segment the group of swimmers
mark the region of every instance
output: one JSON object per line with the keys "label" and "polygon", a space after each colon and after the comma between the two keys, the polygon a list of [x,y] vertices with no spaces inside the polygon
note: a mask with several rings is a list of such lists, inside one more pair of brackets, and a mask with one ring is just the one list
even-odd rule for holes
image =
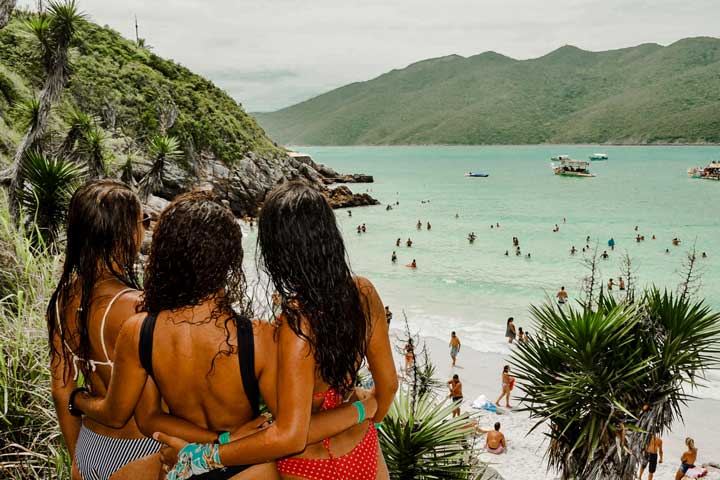
{"label": "group of swimmers", "polygon": [[[371,281],[352,275],[335,215],[322,193],[302,182],[285,182],[267,195],[258,223],[259,260],[273,288],[277,314],[265,320],[254,319],[246,294],[241,228],[229,209],[207,192],[195,191],[178,196],[156,219],[144,213],[137,195],[122,182],[107,179],[88,182],[74,193],[67,214],[67,237],[62,275],[46,309],[51,353],[52,393],[62,434],[72,459],[73,478],[157,479],[163,471],[170,480],[192,478],[296,478],[335,479],[340,471],[344,477],[365,480],[389,478],[375,429],[390,407],[398,386],[388,332],[387,312]],[[155,223],[141,288],[135,266],[145,231]],[[356,388],[359,368],[365,361],[376,385],[371,393]],[[274,419],[270,425],[260,411],[261,398]],[[164,443],[163,459],[172,459],[162,465],[159,452]]]}

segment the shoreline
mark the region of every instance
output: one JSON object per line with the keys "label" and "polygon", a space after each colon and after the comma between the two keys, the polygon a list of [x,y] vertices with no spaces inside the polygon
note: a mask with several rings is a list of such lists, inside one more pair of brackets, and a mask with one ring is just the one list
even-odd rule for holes
{"label": "shoreline", "polygon": [[570,143],[501,144],[436,144],[432,143],[424,144],[419,143],[415,144],[325,144],[321,145],[307,144],[292,144],[282,145],[284,149],[292,150],[297,147],[324,148],[351,148],[355,147],[370,148],[376,147],[380,148],[395,147],[402,148],[425,147],[456,147],[460,148],[475,147],[533,147],[544,146],[553,147],[557,146],[580,147],[600,147],[604,146],[613,147],[720,147],[720,143],[580,143],[576,144]]}
{"label": "shoreline", "polygon": [[[547,471],[547,465],[544,457],[547,446],[546,430],[540,427],[531,433],[527,433],[537,421],[529,419],[529,413],[513,409],[501,415],[471,408],[471,404],[479,395],[485,395],[489,401],[494,402],[500,393],[500,374],[503,365],[508,363],[509,355],[481,352],[463,344],[457,359],[457,366],[452,368],[447,341],[434,337],[419,335],[420,341],[425,343],[430,360],[436,368],[436,378],[446,382],[454,373],[458,374],[463,385],[464,401],[461,410],[478,416],[479,425],[487,429],[496,421],[500,421],[508,443],[508,452],[500,456],[481,452],[480,459],[491,463],[491,467],[507,480],[519,478],[530,480],[556,480],[560,474]],[[684,422],[677,422],[672,431],[663,436],[665,461],[658,466],[656,478],[673,478],[684,448],[684,437],[693,436],[699,449],[698,464],[720,460],[720,446],[717,442],[717,427],[720,423],[720,400],[704,399],[694,399],[683,408]],[[394,346],[403,335],[403,331],[391,323],[390,336]],[[394,357],[397,368],[402,369],[404,361],[401,354],[394,351]],[[511,404],[517,408],[517,400],[511,395]],[[484,437],[478,437],[478,441],[481,446]]]}

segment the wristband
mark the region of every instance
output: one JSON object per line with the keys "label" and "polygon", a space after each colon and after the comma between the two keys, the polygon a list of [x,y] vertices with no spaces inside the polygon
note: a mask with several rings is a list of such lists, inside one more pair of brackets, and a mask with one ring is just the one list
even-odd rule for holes
{"label": "wristband", "polygon": [[375,423],[376,430],[377,429],[378,429],[382,426],[382,422],[378,423]]}
{"label": "wristband", "polygon": [[352,404],[357,408],[358,412],[358,419],[357,424],[358,424],[362,423],[365,419],[365,410],[364,406],[361,401],[357,401]]}
{"label": "wristband", "polygon": [[178,461],[174,468],[167,474],[166,480],[185,480],[191,478],[196,475],[201,475],[209,472],[213,470],[223,468],[219,456],[219,445],[215,444],[188,444],[179,451],[178,456]]}
{"label": "wristband", "polygon": [[230,443],[230,433],[226,431],[221,433],[218,437],[218,442],[221,446],[225,444]]}
{"label": "wristband", "polygon": [[71,415],[77,417],[84,415],[84,412],[74,406],[74,401],[77,394],[82,392],[87,393],[90,391],[85,387],[81,387],[74,389],[71,393],[69,397],[68,405],[68,409]]}

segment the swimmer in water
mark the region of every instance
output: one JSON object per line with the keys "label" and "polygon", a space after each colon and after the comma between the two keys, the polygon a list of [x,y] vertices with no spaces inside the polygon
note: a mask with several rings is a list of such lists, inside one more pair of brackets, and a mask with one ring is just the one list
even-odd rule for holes
{"label": "swimmer in water", "polygon": [[701,257],[703,258],[707,258],[707,256],[706,252],[702,252],[702,253]]}
{"label": "swimmer in water", "polygon": [[422,228],[422,223],[419,219],[416,225],[417,230],[421,230]]}
{"label": "swimmer in water", "polygon": [[613,278],[608,279],[607,288],[609,290],[612,290],[614,285],[614,281]]}
{"label": "swimmer in water", "polygon": [[432,227],[431,226],[430,222],[427,222],[427,223],[426,227],[428,231],[431,230]]}
{"label": "swimmer in water", "polygon": [[401,242],[401,238],[397,238],[396,242],[396,246],[399,247],[400,247]]}
{"label": "swimmer in water", "polygon": [[408,247],[412,247],[413,242],[412,241],[409,237],[406,242],[406,246]]}
{"label": "swimmer in water", "polygon": [[570,254],[572,255],[576,254],[577,250],[575,246],[573,245],[570,250]]}
{"label": "swimmer in water", "polygon": [[391,261],[393,264],[397,262],[397,256],[395,251],[392,252]]}
{"label": "swimmer in water", "polygon": [[411,263],[411,264],[406,265],[407,267],[415,269],[417,268],[416,260],[414,258],[412,262]]}
{"label": "swimmer in water", "polygon": [[509,256],[509,252],[510,251],[506,250],[504,255],[507,256]]}
{"label": "swimmer in water", "polygon": [[526,258],[529,259],[531,258],[531,254],[529,253],[527,253]]}
{"label": "swimmer in water", "polygon": [[608,260],[609,256],[607,252],[608,251],[603,251],[603,255],[602,253],[601,258],[606,260],[607,258]]}

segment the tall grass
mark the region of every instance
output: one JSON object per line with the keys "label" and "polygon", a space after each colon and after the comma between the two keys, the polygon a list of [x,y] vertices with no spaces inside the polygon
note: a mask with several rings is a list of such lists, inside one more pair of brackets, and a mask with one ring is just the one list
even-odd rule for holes
{"label": "tall grass", "polygon": [[51,396],[48,346],[45,323],[45,309],[56,280],[55,274],[58,270],[59,257],[52,255],[42,246],[33,246],[24,227],[16,227],[11,220],[6,196],[0,192],[0,351],[0,478],[17,479],[42,478],[69,478],[69,459],[59,429]]}

